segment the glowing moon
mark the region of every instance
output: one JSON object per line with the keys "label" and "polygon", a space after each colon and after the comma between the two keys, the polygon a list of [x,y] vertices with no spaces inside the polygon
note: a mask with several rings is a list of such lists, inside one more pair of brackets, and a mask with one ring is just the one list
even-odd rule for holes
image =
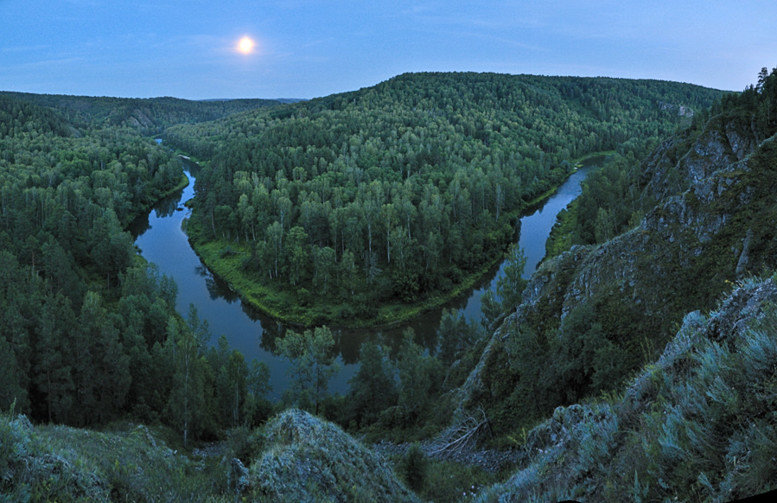
{"label": "glowing moon", "polygon": [[244,54],[249,54],[253,52],[255,48],[256,44],[254,40],[247,36],[243,36],[238,42],[237,47],[238,51]]}

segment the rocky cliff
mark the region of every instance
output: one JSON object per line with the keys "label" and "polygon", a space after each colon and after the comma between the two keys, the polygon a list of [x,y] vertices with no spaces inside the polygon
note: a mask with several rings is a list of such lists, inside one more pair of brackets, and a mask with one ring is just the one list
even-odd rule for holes
{"label": "rocky cliff", "polygon": [[121,425],[104,432],[59,426],[34,426],[23,416],[12,417],[0,415],[0,501],[204,501],[270,501],[295,502],[330,501],[411,502],[419,499],[396,478],[390,464],[333,424],[295,409],[290,409],[273,418],[263,429],[255,431],[247,451],[256,453],[246,467],[242,461],[233,457],[228,449],[196,450],[190,454],[170,448],[163,440],[165,430],[154,430],[142,425]]}
{"label": "rocky cliff", "polygon": [[775,365],[777,358],[777,287],[773,279],[744,281],[708,316],[690,312],[656,363],[646,366],[615,399],[558,407],[549,418],[530,431],[521,451],[521,466],[508,480],[481,493],[477,501],[548,501],[570,499],[582,501],[703,501],[728,501],[771,490],[777,471],[772,461],[777,453],[777,428],[774,421]]}
{"label": "rocky cliff", "polygon": [[[474,370],[458,392],[457,419],[462,420],[483,407],[493,418],[498,428],[509,428],[516,415],[506,410],[522,400],[514,396],[520,389],[525,396],[529,380],[552,379],[568,391],[546,401],[544,408],[555,399],[556,404],[579,400],[585,394],[596,391],[602,381],[611,385],[657,355],[686,312],[709,309],[734,280],[775,267],[775,231],[769,224],[777,214],[777,141],[772,137],[760,141],[742,114],[728,113],[712,118],[701,131],[681,133],[663,143],[643,164],[640,185],[642,202],[656,202],[638,226],[601,245],[578,246],[544,263],[529,281],[520,306],[493,335]],[[587,315],[585,329],[597,330],[599,344],[608,344],[608,356],[590,346],[591,357],[578,368],[583,376],[530,372],[520,366],[521,355],[531,343],[538,347],[534,358],[552,368],[562,356],[557,351],[587,351],[579,339],[580,327],[567,319],[573,311]],[[621,367],[604,376],[599,365],[616,360]],[[536,418],[548,413],[540,404],[528,414]]]}

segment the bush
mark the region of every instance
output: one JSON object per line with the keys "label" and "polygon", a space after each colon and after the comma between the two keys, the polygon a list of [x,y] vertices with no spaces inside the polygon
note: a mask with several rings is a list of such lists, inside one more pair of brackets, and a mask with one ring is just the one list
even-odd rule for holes
{"label": "bush", "polygon": [[405,481],[412,490],[419,492],[423,489],[426,478],[426,474],[428,461],[425,454],[422,451],[418,443],[414,443],[408,450],[403,461],[403,473]]}

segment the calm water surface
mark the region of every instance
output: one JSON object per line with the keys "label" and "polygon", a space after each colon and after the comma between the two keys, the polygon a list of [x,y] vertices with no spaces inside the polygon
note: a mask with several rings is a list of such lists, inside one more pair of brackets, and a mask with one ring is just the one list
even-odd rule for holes
{"label": "calm water surface", "polygon": [[[186,318],[191,303],[197,308],[199,317],[207,321],[213,334],[213,345],[221,334],[225,335],[232,348],[239,350],[248,360],[257,359],[265,362],[270,370],[271,398],[278,398],[289,385],[289,379],[286,372],[290,365],[288,360],[272,353],[275,338],[285,330],[283,326],[244,304],[228,286],[214,277],[204,266],[190,246],[181,225],[191,212],[183,203],[193,197],[196,166],[184,164],[191,183],[179,193],[159,203],[148,216],[135,222],[132,229],[136,244],[144,258],[158,266],[160,272],[173,278],[178,285],[177,310]],[[395,346],[399,339],[398,335],[408,326],[414,329],[418,342],[426,347],[434,347],[435,334],[442,312],[442,308],[426,313],[408,324],[387,330],[347,329],[334,331],[342,370],[330,381],[330,391],[347,392],[349,380],[358,368],[358,348],[368,338],[380,340],[384,345]],[[541,208],[521,219],[519,244],[528,258],[524,276],[529,278],[545,254],[545,243],[558,213],[581,193],[580,184],[591,169],[601,162],[603,158],[595,158],[573,174]],[[480,297],[486,290],[495,288],[496,282],[503,274],[503,262],[481,284],[443,307],[461,309],[468,320],[480,320]]]}

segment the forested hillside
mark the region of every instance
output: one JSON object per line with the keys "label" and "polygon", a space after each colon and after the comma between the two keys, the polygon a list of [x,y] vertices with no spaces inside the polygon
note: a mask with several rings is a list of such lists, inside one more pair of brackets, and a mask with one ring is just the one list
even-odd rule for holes
{"label": "forested hillside", "polygon": [[258,365],[251,372],[241,355],[229,351],[224,344],[208,351],[206,328],[193,313],[186,322],[175,311],[176,286],[138,256],[127,227],[133,218],[149,210],[153,201],[186,185],[179,159],[130,127],[104,127],[101,119],[90,123],[70,122],[61,110],[42,107],[12,96],[0,96],[0,410],[24,411],[36,420],[87,426],[127,417],[170,424],[185,435],[212,432],[260,412],[267,371]]}
{"label": "forested hillside", "polygon": [[[772,223],[777,216],[777,153],[774,136],[777,131],[777,71],[763,72],[757,85],[736,96],[726,97],[703,121],[667,139],[633,171],[622,158],[586,183],[583,193],[571,211],[577,218],[566,222],[568,242],[600,242],[575,246],[542,264],[523,292],[523,302],[496,332],[460,390],[459,411],[465,416],[483,406],[496,430],[507,434],[548,415],[554,408],[613,388],[642,365],[656,358],[688,312],[713,310],[722,293],[730,290],[736,281],[752,275],[771,274],[777,267],[777,237]],[[598,233],[589,208],[599,205],[598,211],[620,216],[610,229],[618,234],[609,239]]]}
{"label": "forested hillside", "polygon": [[54,95],[8,92],[0,92],[0,96],[4,96],[44,107],[55,109],[71,123],[83,126],[118,127],[130,127],[146,134],[154,134],[162,132],[165,128],[177,124],[202,122],[253,109],[280,105],[282,101],[258,99],[244,99],[193,101],[169,97],[141,99],[137,98],[94,97],[63,95]]}
{"label": "forested hillside", "polygon": [[187,229],[196,249],[215,272],[225,277],[248,299],[273,316],[300,323],[380,324],[408,317],[421,307],[440,302],[464,283],[470,283],[499,258],[514,234],[513,224],[519,212],[557,186],[573,169],[572,161],[586,153],[618,148],[638,155],[720,97],[722,92],[671,82],[457,73],[402,75],[373,87],[276,109],[235,115],[215,122],[169,128],[164,135],[171,144],[207,162],[197,181],[194,213]]}

